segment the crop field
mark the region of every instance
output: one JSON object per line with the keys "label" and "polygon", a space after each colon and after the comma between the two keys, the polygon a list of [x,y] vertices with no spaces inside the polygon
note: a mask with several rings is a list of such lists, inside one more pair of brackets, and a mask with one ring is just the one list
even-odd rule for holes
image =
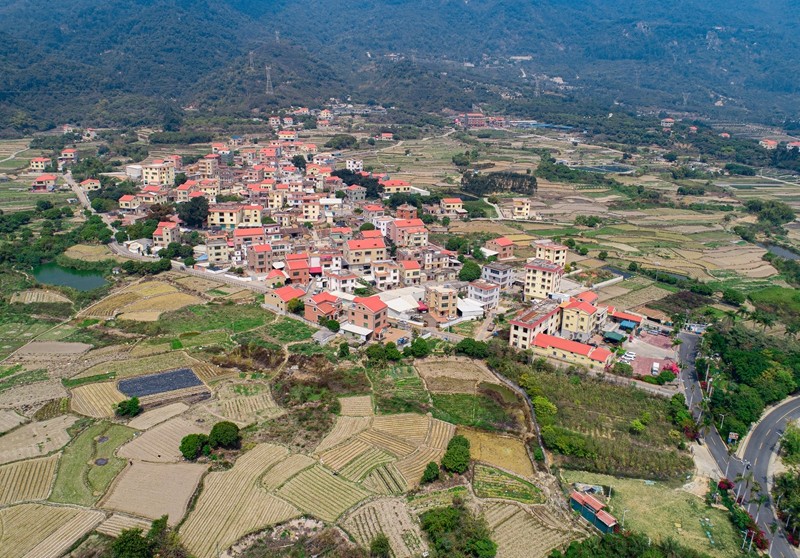
{"label": "crop field", "polygon": [[168,371],[150,375],[145,375],[120,381],[117,388],[124,394],[129,397],[140,397],[202,385],[202,383],[190,368],[182,368],[176,370]]}
{"label": "crop field", "polygon": [[267,386],[263,386],[266,391],[257,394],[221,399],[207,406],[209,412],[241,424],[249,424],[261,419],[275,418],[285,412],[275,402]]}
{"label": "crop field", "polygon": [[372,384],[375,397],[374,403],[377,414],[389,414],[407,412],[426,412],[430,406],[430,400],[422,380],[413,366],[396,366],[384,369],[374,369],[367,372]]}
{"label": "crop field", "polygon": [[550,555],[552,550],[567,544],[571,540],[578,538],[577,534],[555,527],[551,522],[545,523],[541,522],[532,514],[513,504],[492,503],[486,511],[486,518],[493,533],[493,539],[498,545],[498,556],[510,558],[544,558]]}
{"label": "crop field", "polygon": [[523,477],[531,477],[534,473],[532,465],[524,444],[519,438],[477,431],[465,428],[458,428],[456,433],[466,437],[470,442],[470,451],[472,459],[508,470]]}
{"label": "crop field", "polygon": [[426,440],[430,426],[430,419],[428,416],[411,413],[390,415],[375,417],[372,423],[372,428],[378,431],[384,432],[404,439],[414,444],[420,444]]}
{"label": "crop field", "polygon": [[357,435],[357,438],[370,444],[378,448],[388,452],[400,458],[410,455],[416,449],[414,445],[405,440],[386,432],[369,429]]}
{"label": "crop field", "polygon": [[53,327],[54,323],[42,322],[36,322],[28,324],[9,322],[10,323],[0,324],[0,359],[4,359],[20,347],[24,345],[33,338],[44,333]]}
{"label": "crop field", "polygon": [[0,410],[0,434],[7,432],[26,422],[26,418],[12,410]]}
{"label": "crop field", "polygon": [[266,331],[269,336],[281,343],[289,343],[303,341],[311,338],[317,330],[300,321],[289,318],[283,318],[267,326]]}
{"label": "crop field", "polygon": [[370,416],[374,414],[372,406],[372,397],[368,395],[366,396],[340,397],[339,400],[341,409],[340,414],[344,416]]}
{"label": "crop field", "polygon": [[71,304],[71,300],[65,296],[58,292],[44,289],[27,289],[27,290],[16,292],[11,296],[10,301],[11,304],[18,303],[24,304],[39,303],[66,303]]}
{"label": "crop field", "polygon": [[[258,484],[258,480],[262,473],[287,457],[288,450],[280,446],[269,444],[260,444],[237,459],[233,468],[227,471],[210,473],[205,477],[204,486],[195,506],[180,529],[181,539],[191,553],[200,558],[216,558],[218,554],[245,535],[300,515],[299,511],[292,505],[264,491]],[[236,494],[238,498],[231,498],[231,494]]]}
{"label": "crop field", "polygon": [[183,460],[179,448],[181,439],[188,434],[197,433],[209,434],[210,426],[206,424],[197,424],[183,417],[178,416],[156,426],[140,435],[119,449],[118,455],[123,458],[153,462],[177,462]]}
{"label": "crop field", "polygon": [[133,419],[128,423],[128,427],[140,430],[146,430],[169,419],[179,415],[188,410],[189,406],[182,402],[178,402],[151,410],[143,413]]}
{"label": "crop field", "polygon": [[454,497],[460,497],[463,499],[470,499],[470,494],[467,488],[463,486],[457,486],[449,489],[435,491],[415,493],[407,496],[406,500],[410,510],[416,514],[421,514],[430,509],[439,507],[443,507],[452,505]]}
{"label": "crop field", "polygon": [[334,475],[327,469],[318,465],[304,471],[291,479],[276,492],[278,496],[286,500],[305,512],[326,521],[335,521],[343,512],[369,496],[368,492],[354,484]]}
{"label": "crop field", "polygon": [[472,359],[452,358],[448,359],[428,359],[416,362],[415,367],[424,381],[429,391],[433,393],[475,393],[480,383],[488,383],[495,384],[499,383],[495,376],[484,367],[478,364]]}
{"label": "crop field", "polygon": [[455,426],[449,423],[436,419],[431,419],[429,432],[424,444],[432,449],[446,450],[448,443],[455,433]]}
{"label": "crop field", "polygon": [[134,462],[133,466],[128,466],[114,484],[109,494],[105,496],[100,504],[101,508],[124,512],[156,520],[163,515],[169,515],[169,525],[176,525],[185,515],[189,502],[201,478],[207,469],[207,465],[188,463],[163,464],[159,463]]}
{"label": "crop field", "polygon": [[619,309],[626,310],[657,301],[671,294],[671,292],[655,285],[651,285],[641,289],[635,290],[614,298],[604,301],[609,305],[614,306]]}
{"label": "crop field", "polygon": [[152,522],[148,520],[133,517],[118,513],[114,513],[107,519],[97,526],[96,531],[105,535],[116,538],[120,535],[123,530],[134,529],[142,529],[145,533],[150,529]]}
{"label": "crop field", "polygon": [[357,438],[348,441],[322,453],[319,460],[328,467],[336,471],[340,470],[348,463],[372,448],[370,444]]}
{"label": "crop field", "polygon": [[0,525],[4,526],[0,534],[0,549],[2,549],[4,558],[59,558],[76,541],[102,521],[104,517],[101,512],[69,507],[60,507],[38,504],[23,504],[0,510]]}
{"label": "crop field", "polygon": [[27,501],[43,500],[48,497],[60,455],[54,454],[47,457],[23,461],[0,466],[0,506]]}
{"label": "crop field", "polygon": [[101,422],[91,426],[79,434],[65,450],[59,464],[58,471],[52,493],[49,499],[54,502],[91,506],[103,495],[113,480],[125,466],[125,461],[115,455],[116,450],[133,437],[134,431],[126,427],[108,422]]}
{"label": "crop field", "polygon": [[46,421],[30,423],[0,437],[0,464],[25,459],[40,457],[59,449],[68,443],[70,439],[67,429],[77,421],[78,417],[70,415],[65,415]]}
{"label": "crop field", "polygon": [[261,485],[268,491],[273,491],[279,488],[288,480],[300,472],[316,464],[316,460],[303,454],[292,454],[270,468],[261,478]]}
{"label": "crop field", "polygon": [[235,372],[220,367],[209,363],[202,362],[192,366],[192,369],[200,379],[207,383],[233,376]]}
{"label": "crop field", "polygon": [[372,421],[372,417],[356,417],[338,416],[331,430],[320,443],[315,450],[315,454],[319,454],[357,435],[368,428]]}
{"label": "crop field", "polygon": [[96,262],[111,259],[120,260],[107,246],[102,244],[96,245],[79,244],[70,247],[65,251],[64,255],[71,259],[92,262]]}
{"label": "crop field", "polygon": [[418,523],[411,515],[404,501],[397,498],[383,498],[368,503],[349,515],[342,523],[344,527],[362,547],[368,548],[372,540],[380,533],[385,534],[389,540],[394,558],[408,558],[421,555],[428,550]]}
{"label": "crop field", "polygon": [[[158,323],[170,334],[180,334],[190,332],[201,332],[219,330],[225,330],[235,334],[261,327],[274,318],[274,314],[269,313],[257,305],[209,303],[195,306],[191,306],[163,315]],[[296,322],[307,328],[304,323]]]}
{"label": "crop field", "polygon": [[87,416],[95,418],[109,418],[114,416],[114,409],[118,403],[126,399],[124,395],[119,391],[113,382],[102,382],[80,386],[71,390],[71,411]]}
{"label": "crop field", "polygon": [[224,284],[208,279],[192,276],[182,276],[175,281],[190,290],[198,292],[206,292],[215,289],[224,287]]}
{"label": "crop field", "polygon": [[155,296],[144,299],[140,299],[120,309],[119,319],[124,320],[150,322],[157,321],[163,313],[174,311],[195,304],[201,303],[202,299],[192,295],[179,292]]}
{"label": "crop field", "polygon": [[418,448],[411,454],[397,462],[395,466],[404,479],[409,487],[415,487],[419,485],[425,468],[429,462],[439,462],[444,454],[444,450],[422,446]]}
{"label": "crop field", "polygon": [[180,368],[190,368],[197,362],[181,350],[144,357],[102,363],[92,366],[72,378],[78,379],[107,374],[113,374],[119,378],[125,378]]}
{"label": "crop field", "polygon": [[362,480],[375,469],[383,465],[389,464],[395,460],[394,456],[375,448],[370,448],[352,460],[339,470],[339,474],[344,478],[353,482],[358,482]]}
{"label": "crop field", "polygon": [[363,486],[379,494],[386,495],[398,495],[408,490],[408,486],[402,475],[393,463],[388,463],[375,468],[363,481]]}
{"label": "crop field", "polygon": [[528,504],[539,504],[544,502],[544,496],[541,490],[533,484],[520,478],[495,468],[480,464],[476,464],[473,473],[473,485],[476,495],[482,498],[497,498],[513,500]]}

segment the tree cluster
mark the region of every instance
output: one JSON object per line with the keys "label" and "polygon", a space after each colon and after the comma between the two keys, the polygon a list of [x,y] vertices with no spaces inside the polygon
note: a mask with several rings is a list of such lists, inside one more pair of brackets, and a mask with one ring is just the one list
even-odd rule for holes
{"label": "tree cluster", "polygon": [[455,498],[451,507],[436,508],[423,513],[420,518],[422,528],[431,543],[431,554],[433,558],[493,558],[497,553],[497,546],[491,538],[491,532],[484,519],[475,517],[465,506],[463,501],[459,498]]}
{"label": "tree cluster", "polygon": [[227,421],[215,423],[209,435],[201,434],[191,434],[184,437],[181,441],[179,449],[184,458],[191,461],[195,460],[202,455],[209,455],[216,448],[234,449],[238,448],[241,442],[241,435],[238,426],[231,422]]}

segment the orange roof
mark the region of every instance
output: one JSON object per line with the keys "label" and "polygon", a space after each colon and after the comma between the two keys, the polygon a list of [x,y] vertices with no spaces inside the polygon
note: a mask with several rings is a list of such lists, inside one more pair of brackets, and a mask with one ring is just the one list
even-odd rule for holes
{"label": "orange roof", "polygon": [[51,162],[51,159],[46,157],[37,157],[30,160],[33,162]]}
{"label": "orange roof", "polygon": [[417,227],[424,227],[424,223],[421,219],[416,218],[412,219],[397,219],[393,222],[396,228]]}
{"label": "orange roof", "polygon": [[505,237],[498,237],[500,238],[493,239],[492,242],[501,247],[507,247],[512,246],[515,244],[511,240]]}
{"label": "orange roof", "polygon": [[142,192],[151,193],[157,192],[160,191],[161,186],[155,185],[147,185],[142,188]]}
{"label": "orange roof", "polygon": [[271,252],[272,250],[271,246],[268,244],[260,244],[258,245],[253,245],[249,248],[256,252],[256,253]]}
{"label": "orange roof", "polygon": [[286,278],[286,274],[282,270],[274,269],[267,276],[267,278],[271,279],[277,277],[281,277],[285,279]]}
{"label": "orange roof", "polygon": [[357,304],[361,304],[373,312],[377,313],[388,307],[378,296],[372,296],[370,297],[356,297],[354,300]]}
{"label": "orange roof", "polygon": [[296,298],[300,298],[305,295],[305,291],[301,289],[293,287],[291,285],[287,285],[279,288],[273,291],[274,294],[279,297],[282,301],[287,302],[291,300]]}
{"label": "orange roof", "polygon": [[89,178],[79,183],[82,185],[95,183],[99,183],[100,181],[97,179]]}
{"label": "orange roof", "polygon": [[364,211],[382,211],[386,209],[383,206],[375,204],[368,204],[363,207]]}
{"label": "orange roof", "polygon": [[264,235],[264,228],[241,228],[234,231],[234,237],[243,237],[259,235]]}
{"label": "orange roof", "polygon": [[308,269],[310,264],[305,260],[290,260],[286,262],[286,267],[290,270],[297,270]]}
{"label": "orange roof", "polygon": [[124,195],[119,198],[120,203],[121,202],[127,202],[132,201],[136,198],[135,197],[134,195]]}
{"label": "orange roof", "polygon": [[574,354],[586,356],[590,359],[601,362],[605,362],[612,353],[605,349],[588,345],[574,341],[568,340],[562,338],[540,333],[534,339],[534,345],[543,348],[553,348]]}
{"label": "orange roof", "polygon": [[584,302],[591,303],[595,302],[598,298],[597,292],[590,291],[586,291],[574,297],[578,300]]}
{"label": "orange roof", "polygon": [[613,307],[608,307],[608,314],[613,318],[621,320],[626,320],[631,321],[635,323],[641,323],[642,318],[636,315],[620,311],[618,311]]}
{"label": "orange roof", "polygon": [[361,236],[365,239],[369,239],[382,238],[383,236],[380,230],[375,229],[373,230],[365,230],[360,232]]}
{"label": "orange roof", "polygon": [[404,260],[399,262],[403,267],[406,270],[417,270],[422,269],[420,265],[417,261],[413,260]]}
{"label": "orange roof", "polygon": [[444,198],[443,197],[442,202],[448,204],[462,204],[463,202],[464,201],[460,198],[454,197],[452,198]]}
{"label": "orange roof", "polygon": [[381,181],[380,184],[391,187],[396,186],[410,186],[410,183],[403,180],[397,179],[393,179],[391,180]]}
{"label": "orange roof", "polygon": [[586,313],[590,315],[594,314],[598,309],[587,302],[586,302],[575,299],[572,299],[564,308],[572,309],[576,309]]}
{"label": "orange roof", "polygon": [[303,252],[305,253],[291,254],[286,255],[285,259],[288,261],[297,260],[307,260],[309,256],[308,257],[308,253]]}
{"label": "orange roof", "polygon": [[353,240],[347,241],[348,248],[351,250],[357,250],[372,249],[385,248],[385,244],[382,238],[377,238],[373,239]]}
{"label": "orange roof", "polygon": [[62,153],[75,153],[77,150],[73,148],[62,149]]}
{"label": "orange roof", "polygon": [[329,303],[336,303],[340,300],[337,297],[328,292],[322,292],[312,297],[311,296],[311,301],[318,305],[326,302]]}
{"label": "orange roof", "polygon": [[168,228],[170,229],[175,228],[177,227],[177,223],[172,221],[163,221],[158,223],[158,227]]}
{"label": "orange roof", "polygon": [[329,233],[336,233],[347,234],[352,233],[352,229],[349,227],[335,227],[330,229]]}

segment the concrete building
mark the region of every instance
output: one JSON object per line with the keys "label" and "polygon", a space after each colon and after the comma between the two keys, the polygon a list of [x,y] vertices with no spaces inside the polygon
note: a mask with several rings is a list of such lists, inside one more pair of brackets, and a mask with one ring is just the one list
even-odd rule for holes
{"label": "concrete building", "polygon": [[514,219],[521,219],[526,220],[530,218],[531,214],[531,200],[527,198],[513,198],[512,217]]}
{"label": "concrete building", "polygon": [[533,241],[532,246],[535,250],[535,258],[540,259],[547,260],[562,267],[566,267],[567,259],[568,247],[550,240],[544,239]]}
{"label": "concrete building", "polygon": [[175,185],[175,169],[173,164],[165,163],[162,159],[151,163],[142,165],[142,181],[144,184],[171,187]]}
{"label": "concrete building", "polygon": [[430,315],[434,317],[437,321],[449,321],[457,317],[457,305],[458,299],[456,290],[439,285],[426,287],[426,303]]}
{"label": "concrete building", "polygon": [[304,290],[295,287],[291,285],[286,285],[265,293],[265,299],[264,304],[275,308],[283,312],[287,312],[287,306],[290,301],[296,299],[301,299],[306,294]]}
{"label": "concrete building", "polygon": [[504,236],[487,241],[484,245],[485,248],[497,254],[497,259],[501,260],[514,259],[514,242]]}
{"label": "concrete building", "polygon": [[564,271],[562,267],[547,260],[534,258],[525,265],[525,272],[524,299],[526,302],[534,299],[545,299],[552,293],[558,292],[561,287],[561,281]]}
{"label": "concrete building", "polygon": [[534,338],[540,333],[555,335],[560,331],[560,308],[558,302],[548,299],[536,301],[529,307],[520,311],[511,322],[509,345],[520,350],[527,350],[532,346]]}
{"label": "concrete building", "polygon": [[386,247],[383,239],[367,239],[363,240],[350,240],[345,245],[344,257],[351,266],[356,266],[368,264],[375,261],[382,261],[386,259]]}
{"label": "concrete building", "polygon": [[467,295],[468,299],[476,301],[486,310],[495,309],[499,305],[500,297],[500,286],[480,279],[471,282],[468,286]]}
{"label": "concrete building", "polygon": [[549,335],[541,333],[534,338],[532,347],[534,354],[548,358],[552,358],[574,364],[584,366],[591,369],[604,367],[611,364],[612,354],[609,350]]}
{"label": "concrete building", "polygon": [[246,248],[247,264],[249,269],[256,273],[267,273],[272,270],[273,258],[273,254],[272,247],[268,244],[252,244]]}
{"label": "concrete building", "polygon": [[513,269],[510,265],[497,262],[492,262],[482,266],[481,278],[486,281],[499,285],[501,290],[506,290],[512,286],[513,280]]}
{"label": "concrete building", "polygon": [[346,313],[348,320],[352,325],[373,331],[373,338],[380,337],[382,332],[388,325],[388,306],[377,296],[369,297],[356,297],[353,301],[353,303]]}

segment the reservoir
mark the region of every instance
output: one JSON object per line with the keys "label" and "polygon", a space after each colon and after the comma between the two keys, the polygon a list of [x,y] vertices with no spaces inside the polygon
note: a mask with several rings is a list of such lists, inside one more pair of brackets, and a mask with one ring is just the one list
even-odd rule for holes
{"label": "reservoir", "polygon": [[50,262],[33,268],[33,275],[37,281],[43,284],[70,287],[80,291],[88,291],[106,285],[107,281],[100,273],[89,271],[82,271],[63,267],[54,262]]}
{"label": "reservoir", "polygon": [[773,244],[755,243],[759,246],[767,250],[771,253],[782,258],[790,260],[800,260],[800,255],[797,254],[785,248]]}

